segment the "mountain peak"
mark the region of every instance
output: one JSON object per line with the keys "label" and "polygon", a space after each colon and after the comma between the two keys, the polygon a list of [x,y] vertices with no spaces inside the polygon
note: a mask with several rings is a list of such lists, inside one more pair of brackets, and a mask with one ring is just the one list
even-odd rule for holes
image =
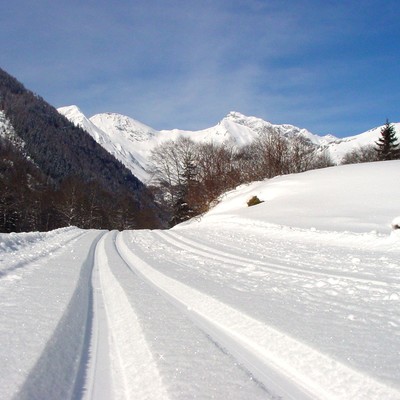
{"label": "mountain peak", "polygon": [[66,106],[58,108],[57,111],[63,115],[68,119],[70,120],[74,120],[81,119],[85,117],[81,110],[80,110],[78,106],[74,105],[69,105],[71,106]]}
{"label": "mountain peak", "polygon": [[235,111],[230,111],[223,120],[227,120],[232,121],[238,123],[242,125],[246,125],[248,124],[252,125],[257,122],[261,122],[264,124],[271,124],[267,121],[265,121],[260,118],[253,116],[247,116],[239,112]]}
{"label": "mountain peak", "polygon": [[261,118],[253,116],[247,116],[239,112],[235,111],[230,111],[227,115],[222,121],[225,121],[229,123],[232,122],[239,125],[247,127],[257,132],[259,132],[267,127],[270,128],[274,126],[270,121],[266,121]]}
{"label": "mountain peak", "polygon": [[230,119],[237,119],[248,118],[245,115],[239,112],[235,111],[230,111],[226,116],[225,118]]}
{"label": "mountain peak", "polygon": [[95,125],[101,127],[101,129],[109,134],[117,136],[123,136],[132,141],[147,141],[156,134],[156,131],[152,128],[130,117],[116,113],[109,112],[105,113],[97,114],[88,119]]}

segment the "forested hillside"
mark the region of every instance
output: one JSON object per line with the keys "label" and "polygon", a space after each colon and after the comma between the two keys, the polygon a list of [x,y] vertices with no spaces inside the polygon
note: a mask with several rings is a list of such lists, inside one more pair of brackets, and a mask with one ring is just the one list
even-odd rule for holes
{"label": "forested hillside", "polygon": [[94,141],[90,135],[70,122],[40,97],[28,90],[20,83],[6,72],[0,69],[0,109],[4,121],[0,142],[1,161],[0,166],[0,208],[1,216],[0,231],[45,230],[67,225],[75,225],[86,228],[124,229],[131,227],[153,227],[157,225],[154,204],[145,186],[118,161]]}

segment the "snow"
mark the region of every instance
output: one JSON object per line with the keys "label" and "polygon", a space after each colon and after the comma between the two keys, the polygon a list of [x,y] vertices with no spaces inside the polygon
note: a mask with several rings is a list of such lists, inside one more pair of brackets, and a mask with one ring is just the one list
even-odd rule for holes
{"label": "snow", "polygon": [[89,304],[90,251],[92,253],[99,232],[86,232],[76,229],[65,229],[45,234],[24,234],[12,235],[7,239],[2,235],[2,243],[8,243],[10,251],[2,252],[0,256],[2,271],[0,278],[0,296],[1,302],[0,325],[0,357],[1,361],[0,398],[41,399],[70,398],[76,390],[78,372],[84,362],[84,348]]}
{"label": "snow", "polygon": [[[375,146],[376,141],[380,138],[381,134],[382,126],[380,126],[363,133],[336,141],[328,145],[328,150],[332,157],[336,162],[340,162],[343,158],[345,154],[358,149],[361,147],[370,145]],[[393,125],[396,132],[396,136],[400,138],[400,123],[394,123]]]}
{"label": "snow", "polygon": [[[147,157],[148,151],[147,146],[143,151],[137,144],[152,136],[152,129],[132,119],[114,113],[100,114],[89,119],[85,116],[77,106],[60,107],[58,111],[77,126],[81,127],[93,137],[95,141],[121,162],[139,179],[145,183],[150,179],[149,168]],[[101,129],[96,123],[102,125]],[[145,156],[143,154],[144,150]]]}
{"label": "snow", "polygon": [[19,279],[19,275],[14,275],[13,271],[26,266],[26,264],[31,263],[41,258],[52,256],[53,251],[65,245],[77,235],[73,229],[69,228],[62,228],[47,233],[40,232],[22,233],[18,234],[14,233],[8,234],[0,233],[0,277],[4,276],[8,279]]}
{"label": "snow", "polygon": [[[72,398],[95,399],[190,399],[194,398],[267,399],[400,399],[400,280],[399,276],[400,234],[391,227],[399,223],[399,188],[393,183],[400,172],[400,160],[338,167],[281,177],[240,187],[224,196],[215,208],[200,218],[166,230],[111,231],[86,231],[71,227],[47,233],[0,234],[0,399],[39,399]],[[247,200],[255,194],[265,202],[252,207],[247,207]]]}
{"label": "snow", "polygon": [[[275,177],[273,179],[242,186],[224,196],[223,201],[203,218],[208,219],[221,219],[238,218],[254,220],[258,222],[271,223],[300,228],[336,231],[390,233],[392,220],[399,212],[400,187],[393,185],[394,180],[400,176],[400,161],[383,162],[347,165],[318,170],[309,171],[299,174]],[[264,203],[251,207],[247,207],[247,200],[256,195]]]}
{"label": "snow", "polygon": [[[177,271],[176,260],[171,259],[171,252],[163,251],[163,265],[157,267],[163,269],[163,274],[136,256],[124,243],[136,243],[141,240],[134,232],[121,237],[121,251],[131,268],[153,284],[174,302],[200,326],[221,344],[250,370],[256,371],[258,379],[267,387],[278,392],[285,397],[300,399],[321,398],[326,399],[335,396],[342,398],[385,398],[392,392],[373,380],[368,383],[363,375],[326,356],[297,340],[273,328],[266,323],[271,317],[270,312],[263,313],[269,317],[264,320],[260,313],[256,318],[252,317],[254,304],[242,302],[241,306],[247,306],[246,312],[239,311],[235,300],[219,292],[224,285],[228,288],[232,286],[231,278],[224,277],[222,273],[219,277],[213,276],[213,280],[221,284],[218,291],[209,288],[201,287],[201,291],[193,288],[197,272],[190,278],[191,272]],[[241,260],[226,253],[215,251],[214,247],[194,247],[196,242],[185,245],[186,241],[181,239],[179,234],[162,234],[161,239],[171,247],[179,248],[190,255],[192,268],[196,268],[200,259],[217,260],[225,264],[231,263],[242,268],[235,268],[238,273],[243,267],[249,269],[248,259]],[[282,275],[282,282],[286,285],[294,282],[290,273]],[[252,295],[261,298],[262,288]],[[256,275],[257,282],[266,274],[262,273]],[[338,277],[331,278],[332,284],[337,284]],[[234,284],[238,285],[240,280],[236,275]],[[249,283],[248,277],[244,276],[243,283]],[[218,270],[218,262],[212,267]],[[190,282],[190,286],[178,281]],[[181,253],[181,257],[185,258],[186,254]],[[153,265],[157,265],[157,261],[152,261]],[[265,300],[270,298],[264,294]],[[244,301],[247,296],[241,296]],[[155,240],[148,236],[148,240]]]}

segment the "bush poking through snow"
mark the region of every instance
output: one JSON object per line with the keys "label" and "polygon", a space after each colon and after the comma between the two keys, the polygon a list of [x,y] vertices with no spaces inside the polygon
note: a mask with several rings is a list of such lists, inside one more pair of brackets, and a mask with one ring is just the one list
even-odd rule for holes
{"label": "bush poking through snow", "polygon": [[259,204],[264,202],[260,200],[257,196],[253,196],[250,200],[248,200],[247,204],[249,207]]}
{"label": "bush poking through snow", "polygon": [[399,230],[400,228],[400,217],[396,217],[392,222],[392,224],[391,225],[393,230]]}

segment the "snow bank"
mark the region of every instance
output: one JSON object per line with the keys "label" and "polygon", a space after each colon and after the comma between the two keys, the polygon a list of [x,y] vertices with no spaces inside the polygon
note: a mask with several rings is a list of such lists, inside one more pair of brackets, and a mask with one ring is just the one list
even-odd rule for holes
{"label": "snow bank", "polygon": [[10,234],[0,233],[0,276],[36,260],[42,257],[50,255],[57,249],[60,248],[71,240],[85,232],[75,227],[67,227],[48,232],[11,233]]}
{"label": "snow bank", "polygon": [[[393,219],[398,223],[398,216],[400,212],[400,186],[396,184],[400,176],[400,161],[380,162],[340,166],[273,178],[273,179],[242,186],[226,194],[220,203],[203,217],[203,221],[233,220],[244,219],[293,227],[320,230],[363,233],[373,231],[386,234],[390,232]],[[251,207],[247,207],[247,201],[255,195],[264,203]]]}
{"label": "snow bank", "polygon": [[66,232],[73,230],[77,228],[71,227],[62,228],[48,232],[39,232],[17,233],[0,233],[0,252],[10,252],[18,250],[25,246],[30,245],[39,241],[43,241],[49,238],[64,234]]}

